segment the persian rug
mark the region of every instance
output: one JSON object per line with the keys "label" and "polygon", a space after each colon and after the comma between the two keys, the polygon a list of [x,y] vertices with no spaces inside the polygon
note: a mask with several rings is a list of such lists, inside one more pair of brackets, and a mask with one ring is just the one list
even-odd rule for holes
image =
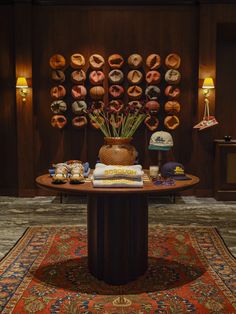
{"label": "persian rug", "polygon": [[147,313],[175,314],[188,313],[224,313],[231,314],[236,313],[236,280],[235,276],[236,260],[231,256],[215,228],[200,227],[150,226],[149,231],[149,266],[147,272],[136,280],[121,286],[112,286],[96,279],[89,272],[87,266],[87,238],[86,227],[78,226],[40,226],[29,228],[15,246],[0,263],[0,312],[21,314],[28,313],[50,314],[63,313],[73,314],[82,313],[111,313],[115,314],[124,313],[136,314]]}

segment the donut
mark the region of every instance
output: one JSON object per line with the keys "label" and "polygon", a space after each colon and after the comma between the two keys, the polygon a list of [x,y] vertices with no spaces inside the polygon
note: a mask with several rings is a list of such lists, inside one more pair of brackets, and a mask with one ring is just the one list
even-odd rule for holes
{"label": "donut", "polygon": [[66,95],[66,91],[63,85],[57,85],[59,86],[55,86],[51,88],[50,93],[51,97],[56,100],[61,99]]}
{"label": "donut", "polygon": [[65,75],[63,71],[59,70],[53,70],[51,74],[51,76],[52,80],[59,81],[61,83],[65,81]]}
{"label": "donut", "polygon": [[167,129],[172,130],[176,129],[179,125],[180,124],[179,119],[177,116],[173,115],[169,116],[166,116],[164,120],[164,124]]}
{"label": "donut", "polygon": [[52,102],[51,105],[51,110],[54,114],[58,114],[66,111],[67,109],[67,105],[64,101],[60,100],[56,100]]}
{"label": "donut", "polygon": [[112,97],[114,98],[118,98],[123,96],[124,92],[124,88],[122,86],[118,85],[111,85],[109,88],[109,92]]}
{"label": "donut", "polygon": [[63,115],[53,115],[51,119],[51,123],[52,127],[58,128],[61,129],[67,124],[67,120],[65,116]]}
{"label": "donut", "polygon": [[179,55],[175,53],[172,53],[168,55],[165,59],[165,64],[167,68],[172,69],[178,69],[180,67],[181,59]]}
{"label": "donut", "polygon": [[74,99],[84,99],[87,94],[87,92],[86,88],[82,85],[74,85],[72,88],[71,93]]}
{"label": "donut", "polygon": [[92,112],[98,114],[103,111],[105,105],[103,101],[99,100],[98,101],[94,101],[92,104],[91,108]]}
{"label": "donut", "polygon": [[109,108],[111,112],[118,113],[123,109],[124,105],[122,101],[120,100],[113,100],[109,102]]}
{"label": "donut", "polygon": [[90,122],[91,126],[95,128],[95,129],[99,129],[101,125],[103,125],[105,122],[104,118],[100,116],[97,116],[96,119],[97,120],[95,120],[91,118],[90,117]]}
{"label": "donut", "polygon": [[110,68],[115,69],[120,69],[122,66],[124,62],[124,60],[122,56],[118,54],[111,54],[113,55],[109,56],[108,61],[108,65],[109,63]]}
{"label": "donut", "polygon": [[78,101],[74,101],[72,104],[72,110],[74,114],[79,115],[83,114],[87,109],[87,105],[85,101],[81,100],[76,100]]}
{"label": "donut", "polygon": [[139,99],[142,95],[142,88],[136,85],[133,85],[129,87],[127,91],[127,93],[129,97],[129,98],[134,99]]}
{"label": "donut", "polygon": [[180,94],[180,89],[177,87],[170,85],[168,85],[165,89],[165,94],[167,97],[171,99],[178,98]]}
{"label": "donut", "polygon": [[140,67],[141,67],[143,60],[142,61],[142,56],[138,54],[134,54],[130,55],[128,59],[128,63],[131,68],[136,69]]}
{"label": "donut", "polygon": [[146,126],[150,131],[154,131],[158,128],[159,124],[159,121],[157,117],[152,115],[147,115],[147,116],[144,121],[144,123]]}
{"label": "donut", "polygon": [[104,58],[100,55],[98,54],[95,54],[91,55],[89,59],[89,63],[92,69],[97,70],[101,69],[103,66],[105,62]]}
{"label": "donut", "polygon": [[95,100],[99,100],[102,99],[105,93],[105,91],[103,87],[101,86],[95,86],[90,89],[90,94],[91,98]]}
{"label": "donut", "polygon": [[91,84],[95,85],[102,84],[105,78],[105,76],[103,72],[99,70],[96,71],[95,69],[94,71],[90,72],[89,79],[91,83]]}
{"label": "donut", "polygon": [[59,54],[56,54],[54,55],[50,58],[49,63],[51,68],[56,70],[61,69],[63,69],[65,66],[66,62],[64,56],[63,56]]}
{"label": "donut", "polygon": [[145,104],[145,108],[146,108],[148,112],[153,112],[151,113],[158,112],[160,108],[160,104],[156,101],[155,100],[151,100],[149,101]]}
{"label": "donut", "polygon": [[79,84],[83,83],[86,79],[86,75],[84,71],[81,68],[80,70],[76,70],[71,73],[71,79],[73,83]]}
{"label": "donut", "polygon": [[167,83],[172,84],[178,84],[180,82],[181,76],[180,72],[179,71],[174,69],[171,69],[167,71],[165,75],[165,79]]}
{"label": "donut", "polygon": [[147,57],[146,62],[147,67],[151,70],[154,70],[159,68],[161,64],[161,59],[159,55],[157,54],[151,54]]}
{"label": "donut", "polygon": [[72,121],[72,126],[76,128],[80,128],[84,127],[87,123],[87,118],[84,116],[77,116],[73,118]]}
{"label": "donut", "polygon": [[78,53],[76,53],[72,55],[71,58],[71,63],[70,63],[72,68],[76,69],[80,68],[79,69],[83,67],[85,64],[85,59],[83,55]]}
{"label": "donut", "polygon": [[118,69],[113,69],[113,70],[109,72],[108,76],[109,80],[112,84],[119,84],[123,81],[124,77],[124,75],[122,71]]}
{"label": "donut", "polygon": [[160,92],[160,88],[154,85],[151,85],[147,87],[145,91],[145,94],[149,100],[156,100],[160,94],[161,90]]}
{"label": "donut", "polygon": [[175,101],[167,101],[164,106],[165,112],[171,115],[172,115],[176,114],[180,112],[180,106],[179,102]]}
{"label": "donut", "polygon": [[149,84],[158,84],[160,82],[161,76],[160,72],[153,70],[149,71],[146,74],[146,82]]}
{"label": "donut", "polygon": [[143,75],[139,70],[133,70],[129,71],[127,76],[128,80],[131,84],[137,84],[141,82],[142,81]]}

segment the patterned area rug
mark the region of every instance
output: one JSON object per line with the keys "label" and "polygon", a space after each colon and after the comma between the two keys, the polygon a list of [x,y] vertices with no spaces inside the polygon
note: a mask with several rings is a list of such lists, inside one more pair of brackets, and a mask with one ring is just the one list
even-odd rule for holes
{"label": "patterned area rug", "polygon": [[87,270],[87,236],[85,227],[71,226],[60,227],[54,226],[30,227],[13,249],[0,263],[0,313],[9,313],[26,314],[33,313],[51,314],[62,313],[74,314],[81,313],[128,313],[132,314],[151,313],[171,314],[192,313],[224,313],[231,314],[236,313],[236,280],[235,275],[236,261],[230,254],[215,229],[206,227],[190,227],[152,226],[149,230],[149,267],[146,273],[137,280],[122,286],[111,286],[94,278]]}

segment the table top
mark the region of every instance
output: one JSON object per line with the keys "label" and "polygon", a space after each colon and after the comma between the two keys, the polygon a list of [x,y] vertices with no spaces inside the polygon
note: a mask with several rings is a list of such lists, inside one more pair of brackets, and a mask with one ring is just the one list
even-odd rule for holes
{"label": "table top", "polygon": [[77,184],[71,184],[68,182],[60,184],[56,184],[52,182],[52,178],[49,174],[45,174],[40,176],[36,178],[36,183],[38,187],[48,190],[56,191],[61,193],[82,194],[101,194],[99,193],[108,194],[116,193],[119,194],[133,194],[138,193],[151,194],[153,193],[162,195],[166,194],[170,194],[170,192],[176,192],[181,191],[192,188],[199,182],[199,178],[190,174],[186,175],[192,179],[190,180],[181,180],[175,181],[175,185],[156,185],[151,181],[147,175],[148,171],[145,171],[146,175],[145,174],[144,185],[145,186],[136,188],[132,187],[127,188],[125,187],[119,188],[115,187],[111,188],[94,188],[91,181],[87,179],[85,183]]}

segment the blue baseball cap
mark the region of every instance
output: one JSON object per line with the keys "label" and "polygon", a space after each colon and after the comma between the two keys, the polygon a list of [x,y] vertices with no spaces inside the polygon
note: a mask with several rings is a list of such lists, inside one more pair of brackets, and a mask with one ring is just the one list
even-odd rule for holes
{"label": "blue baseball cap", "polygon": [[181,163],[175,162],[167,162],[162,166],[160,170],[162,177],[166,178],[171,177],[175,179],[176,180],[191,180],[191,178],[185,175],[185,172],[184,167]]}

